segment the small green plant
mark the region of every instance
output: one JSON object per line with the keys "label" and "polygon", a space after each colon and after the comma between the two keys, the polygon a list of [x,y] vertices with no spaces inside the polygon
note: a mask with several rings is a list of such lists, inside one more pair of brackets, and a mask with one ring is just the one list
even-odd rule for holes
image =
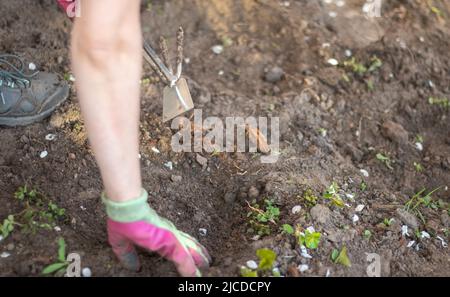
{"label": "small green plant", "polygon": [[14,229],[14,226],[16,223],[13,215],[9,215],[5,220],[4,218],[3,224],[0,224],[0,231],[3,238],[7,238]]}
{"label": "small green plant", "polygon": [[233,45],[233,40],[229,37],[227,36],[223,36],[225,37],[222,37],[222,44],[224,47],[228,47],[232,45]]}
{"label": "small green plant", "polygon": [[274,271],[274,264],[276,260],[277,256],[275,252],[270,249],[265,248],[256,250],[256,254],[259,260],[258,269],[251,269],[247,267],[241,267],[241,276],[246,277],[271,276],[280,276],[278,272]]}
{"label": "small green plant", "polygon": [[391,226],[392,224],[395,220],[392,218],[384,218],[383,222],[382,223],[387,227]]}
{"label": "small green plant", "polygon": [[247,202],[251,212],[248,212],[247,216],[249,220],[250,227],[249,232],[254,233],[261,236],[266,235],[271,235],[271,229],[269,223],[276,225],[279,218],[280,212],[279,208],[274,206],[274,201],[267,199],[264,201],[265,205],[264,209],[260,209],[260,206],[254,202],[252,206]]}
{"label": "small green plant", "polygon": [[307,204],[311,206],[315,206],[317,203],[318,198],[317,197],[313,192],[311,189],[307,189],[304,193],[303,195],[303,199],[305,200]]}
{"label": "small green plant", "polygon": [[14,226],[20,227],[21,232],[35,232],[38,228],[50,229],[56,225],[56,222],[61,221],[65,219],[65,210],[54,203],[48,200],[45,196],[34,189],[30,189],[26,186],[22,186],[14,193],[14,197],[24,206],[24,209],[18,213],[9,215],[0,225],[0,229],[3,237],[6,237],[15,229]]}
{"label": "small green plant", "polygon": [[328,133],[327,129],[323,128],[320,128],[317,130],[320,136],[325,137],[327,136],[327,131]]}
{"label": "small green plant", "polygon": [[376,158],[379,161],[385,165],[388,169],[393,170],[392,163],[392,161],[389,156],[382,153],[377,153]]}
{"label": "small green plant", "polygon": [[347,250],[346,246],[343,246],[341,250],[333,249],[331,256],[331,261],[332,259],[333,263],[340,264],[347,267],[351,267],[351,262],[347,254]]}
{"label": "small green plant", "polygon": [[429,97],[428,100],[429,104],[432,105],[437,105],[441,107],[442,108],[449,108],[450,106],[450,102],[448,98],[443,98]]}
{"label": "small green plant", "polygon": [[367,187],[367,185],[363,180],[360,185],[360,189],[362,192],[366,191]]}
{"label": "small green plant", "polygon": [[375,85],[373,80],[372,79],[368,79],[367,81],[366,79],[366,84],[368,91],[372,92],[373,91],[375,90]]}
{"label": "small green plant", "polygon": [[425,219],[422,213],[421,208],[423,207],[430,208],[435,210],[444,207],[442,202],[434,200],[432,197],[433,194],[441,188],[439,187],[427,193],[425,188],[418,192],[406,202],[405,206],[405,210],[412,213],[416,215],[425,223]]}
{"label": "small green plant", "polygon": [[330,200],[332,203],[333,204],[338,207],[344,207],[344,202],[338,192],[339,192],[339,187],[337,183],[335,182],[333,182],[326,190],[324,194],[323,195],[324,198]]}
{"label": "small green plant", "polygon": [[297,232],[297,236],[298,240],[300,246],[305,246],[310,249],[317,249],[320,242],[321,237],[321,233],[317,232],[313,232],[307,229],[303,232]]}
{"label": "small green plant", "polygon": [[420,163],[416,162],[413,163],[413,164],[416,171],[417,172],[423,172],[424,168],[423,167]]}
{"label": "small green plant", "polygon": [[352,57],[352,58],[346,61],[344,61],[344,65],[345,67],[350,69],[353,72],[359,75],[362,75],[366,73],[367,71],[367,69],[365,65],[357,61],[355,57]]}
{"label": "small green plant", "polygon": [[377,56],[373,56],[371,59],[370,64],[368,71],[369,72],[373,72],[377,70],[382,67],[383,63],[382,62]]}
{"label": "small green plant", "polygon": [[295,232],[294,228],[291,225],[287,224],[283,224],[282,227],[282,233],[288,234],[289,235],[293,235]]}
{"label": "small green plant", "polygon": [[63,270],[65,270],[69,264],[69,263],[66,259],[66,245],[65,241],[62,237],[58,239],[58,253],[57,262],[54,263],[47,266],[43,269],[42,274],[47,275],[51,274],[55,274],[59,272],[63,272]]}
{"label": "small green plant", "polygon": [[422,135],[418,134],[417,134],[415,138],[415,142],[418,143],[424,143],[424,139]]}
{"label": "small green plant", "polygon": [[371,240],[370,239],[372,235],[371,231],[367,229],[365,230],[364,230],[363,234],[363,238],[367,240]]}

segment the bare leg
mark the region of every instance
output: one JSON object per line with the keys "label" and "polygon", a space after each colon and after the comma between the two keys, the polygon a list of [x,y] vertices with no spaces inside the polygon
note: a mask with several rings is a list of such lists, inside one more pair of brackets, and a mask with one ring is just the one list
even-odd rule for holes
{"label": "bare leg", "polygon": [[141,196],[141,182],[140,163],[138,158],[139,150],[139,140],[140,89],[139,82],[141,77],[142,59],[142,42],[140,22],[140,0],[82,0],[81,4],[82,10],[81,18],[76,18],[72,35],[72,46],[71,51],[77,91],[90,142],[94,151],[96,160],[100,169],[106,193],[110,200],[121,202]]}

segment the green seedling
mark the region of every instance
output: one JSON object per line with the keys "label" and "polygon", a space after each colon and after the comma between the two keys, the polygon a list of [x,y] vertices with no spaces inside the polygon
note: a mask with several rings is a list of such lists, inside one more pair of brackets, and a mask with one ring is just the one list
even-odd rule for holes
{"label": "green seedling", "polygon": [[258,269],[254,270],[247,267],[241,267],[241,276],[246,277],[258,277],[259,275],[264,276],[280,276],[278,271],[274,271],[274,264],[276,260],[277,256],[275,252],[270,249],[265,248],[256,250],[256,254],[259,260]]}
{"label": "green seedling", "polygon": [[424,144],[422,143],[424,143],[424,139],[422,135],[418,134],[417,134],[415,138],[415,142],[418,143]]}
{"label": "green seedling", "polygon": [[369,67],[368,72],[373,72],[377,70],[382,67],[383,63],[382,62],[377,56],[373,56],[371,60],[371,63]]}
{"label": "green seedling", "polygon": [[406,202],[405,206],[405,210],[412,213],[416,215],[425,223],[425,219],[422,213],[421,209],[422,207],[434,209],[434,210],[439,209],[443,207],[443,202],[434,200],[432,197],[433,194],[441,188],[439,187],[425,194],[426,190],[425,188],[415,194],[411,199]]}
{"label": "green seedling", "polygon": [[307,204],[311,206],[315,206],[317,203],[318,198],[317,197],[313,192],[311,189],[307,189],[304,193],[303,195],[303,199],[306,200]]}
{"label": "green seedling", "polygon": [[366,79],[366,84],[368,91],[372,92],[373,91],[375,90],[375,86],[373,80],[369,79],[367,81]]}
{"label": "green seedling", "polygon": [[366,73],[367,71],[367,69],[365,65],[357,61],[355,57],[352,57],[352,58],[346,61],[344,61],[344,65],[345,67],[350,69],[353,72],[359,75],[362,75]]}
{"label": "green seedling", "polygon": [[360,185],[360,189],[363,193],[367,188],[367,185],[363,180]]}
{"label": "green seedling", "polygon": [[0,231],[3,238],[7,238],[14,229],[14,225],[18,224],[16,223],[13,215],[9,215],[3,222],[4,223],[0,224]]}
{"label": "green seedling", "polygon": [[383,223],[386,227],[388,227],[392,225],[392,224],[395,220],[392,218],[388,219],[390,218],[384,218]]}
{"label": "green seedling", "polygon": [[351,267],[351,262],[347,254],[347,250],[346,246],[343,246],[341,250],[333,249],[331,256],[331,261],[332,259],[333,263],[340,264],[347,267]]}
{"label": "green seedling", "polygon": [[318,131],[318,132],[322,137],[326,137],[327,135],[327,129],[323,128],[319,128]]}
{"label": "green seedling", "polygon": [[393,170],[392,163],[390,157],[382,153],[378,153],[376,156],[376,159],[385,165],[388,169]]}
{"label": "green seedling", "polygon": [[289,235],[293,235],[295,232],[294,228],[291,225],[287,224],[283,224],[282,227],[282,233],[288,234]]}
{"label": "green seedling", "polygon": [[416,171],[417,172],[423,172],[424,168],[423,167],[420,163],[414,162],[413,164]]}
{"label": "green seedling", "polygon": [[16,214],[12,214],[0,225],[3,236],[8,235],[15,229],[14,226],[18,226],[22,232],[36,232],[36,230],[40,228],[45,229],[50,229],[56,225],[56,222],[63,220],[65,217],[65,209],[59,207],[54,203],[50,201],[41,193],[33,189],[30,189],[25,186],[20,188],[14,193],[14,197],[25,207],[22,211]]}
{"label": "green seedling", "polygon": [[450,102],[448,98],[443,98],[429,97],[428,100],[429,104],[432,105],[437,105],[441,107],[442,108],[449,108],[450,106]]}
{"label": "green seedling", "polygon": [[329,200],[335,205],[338,207],[344,207],[344,202],[338,192],[339,192],[339,187],[337,183],[335,182],[333,182],[327,189],[323,195],[324,198]]}
{"label": "green seedling", "polygon": [[320,242],[321,237],[321,233],[317,232],[311,232],[307,229],[303,232],[297,232],[298,240],[300,246],[305,246],[310,249],[317,249]]}
{"label": "green seedling", "polygon": [[54,263],[47,266],[43,269],[42,274],[47,275],[51,274],[55,274],[59,272],[63,272],[67,267],[69,263],[66,259],[66,245],[65,241],[62,237],[58,239],[58,253],[57,262]]}
{"label": "green seedling", "polygon": [[261,236],[266,235],[271,235],[271,229],[269,223],[277,226],[277,222],[279,218],[280,212],[279,208],[274,206],[273,201],[267,199],[264,201],[265,205],[264,209],[260,209],[259,205],[255,203],[251,205],[247,202],[250,212],[246,215],[249,219],[250,228],[249,232],[257,234]]}
{"label": "green seedling", "polygon": [[222,39],[222,44],[224,47],[228,47],[232,45],[233,45],[233,41],[230,37],[226,36],[225,35]]}
{"label": "green seedling", "polygon": [[372,235],[371,231],[366,229],[367,230],[364,230],[363,234],[363,238],[367,240],[371,240],[370,239]]}

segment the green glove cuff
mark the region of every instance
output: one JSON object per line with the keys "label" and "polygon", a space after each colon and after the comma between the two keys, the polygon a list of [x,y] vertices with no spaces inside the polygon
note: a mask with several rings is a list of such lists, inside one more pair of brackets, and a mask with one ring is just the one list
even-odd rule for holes
{"label": "green glove cuff", "polygon": [[150,213],[154,212],[149,206],[147,202],[148,194],[146,190],[142,188],[142,192],[140,196],[134,199],[128,201],[122,202],[116,202],[111,200],[107,198],[106,194],[103,192],[101,196],[102,202],[105,204],[108,217],[114,221],[126,223],[131,222],[142,220],[147,218]]}

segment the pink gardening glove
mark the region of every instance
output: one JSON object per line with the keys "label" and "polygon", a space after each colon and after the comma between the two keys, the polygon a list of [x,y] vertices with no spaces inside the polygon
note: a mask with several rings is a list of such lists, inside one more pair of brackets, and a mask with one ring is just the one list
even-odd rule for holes
{"label": "pink gardening glove", "polygon": [[143,189],[143,194],[137,199],[121,203],[114,202],[102,195],[102,199],[106,207],[107,213],[109,218],[107,224],[109,241],[115,254],[123,265],[130,270],[138,271],[140,267],[138,256],[135,250],[134,245],[138,246],[152,252],[156,252],[163,257],[173,262],[182,276],[188,277],[201,276],[199,268],[204,268],[209,266],[210,258],[205,248],[195,239],[187,234],[180,231],[169,221],[158,216],[154,210],[150,208],[147,202],[147,192]]}

